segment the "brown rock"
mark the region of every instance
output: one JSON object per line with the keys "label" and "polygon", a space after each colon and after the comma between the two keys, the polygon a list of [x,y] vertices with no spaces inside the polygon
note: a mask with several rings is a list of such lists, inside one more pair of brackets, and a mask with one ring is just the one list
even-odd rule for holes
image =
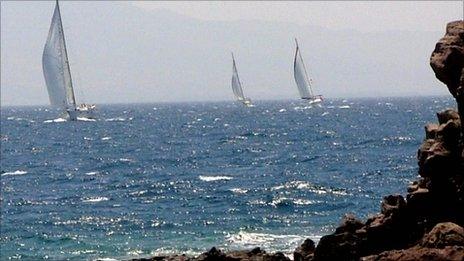
{"label": "brown rock", "polygon": [[[447,85],[448,89],[457,102],[460,118],[464,118],[464,21],[456,21],[448,23],[445,36],[437,43],[430,59],[430,64],[437,78],[438,79]],[[464,137],[464,123],[461,127],[461,132]]]}
{"label": "brown rock", "polygon": [[445,223],[440,223],[435,226],[429,233],[424,236],[420,244],[422,247],[437,248],[443,248],[446,246],[464,246],[464,228],[454,223],[447,222]]}
{"label": "brown rock", "polygon": [[309,261],[313,259],[314,255],[315,247],[315,242],[308,238],[295,250],[293,254],[294,260],[295,261]]}
{"label": "brown rock", "polygon": [[460,85],[462,70],[464,66],[464,21],[457,21],[448,23],[445,36],[437,43],[430,59],[430,64],[437,78],[441,81],[446,84],[451,94],[456,98],[458,95],[458,89]]}
{"label": "brown rock", "polygon": [[347,260],[356,260],[361,256],[360,252],[362,248],[363,242],[364,240],[357,235],[357,234],[346,232],[339,234],[334,234],[323,236],[320,240],[318,245],[314,253],[314,261],[331,260],[338,260],[342,261]]}
{"label": "brown rock", "polygon": [[456,246],[448,246],[442,249],[426,248],[419,247],[415,247],[403,250],[398,250],[386,251],[379,254],[364,257],[359,260],[366,261],[420,261],[424,260],[433,261],[464,261],[464,247]]}
{"label": "brown rock", "polygon": [[204,261],[227,260],[226,257],[226,256],[221,250],[217,249],[214,247],[212,247],[209,251],[204,253],[197,257],[199,258],[195,259],[199,261]]}
{"label": "brown rock", "polygon": [[357,229],[361,228],[364,224],[359,220],[352,214],[345,214],[345,215],[340,226],[336,229],[335,233],[351,232],[355,232]]}
{"label": "brown rock", "polygon": [[448,109],[437,113],[437,117],[440,125],[443,124],[447,123],[450,120],[459,120],[460,118],[458,112],[453,109]]}
{"label": "brown rock", "polygon": [[425,126],[426,139],[435,139],[436,137],[436,133],[438,129],[439,125],[438,124],[430,123]]}
{"label": "brown rock", "polygon": [[389,215],[393,213],[393,212],[397,212],[404,208],[406,204],[406,203],[404,199],[401,195],[390,195],[385,197],[384,196],[383,201],[381,207],[381,213],[385,215]]}

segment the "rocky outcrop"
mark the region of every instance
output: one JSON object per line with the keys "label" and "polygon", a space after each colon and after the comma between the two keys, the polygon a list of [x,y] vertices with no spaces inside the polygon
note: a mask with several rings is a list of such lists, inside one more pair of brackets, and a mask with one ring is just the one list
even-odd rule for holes
{"label": "rocky outcrop", "polygon": [[[435,49],[432,54],[430,60],[430,64],[435,73],[436,77],[441,81],[446,84],[450,92],[456,100],[458,105],[458,110],[461,118],[464,118],[464,21],[456,21],[448,24],[446,30],[446,34],[436,45]],[[464,127],[461,132],[464,134]]]}
{"label": "rocky outcrop", "polygon": [[464,260],[464,229],[461,227],[453,223],[448,222],[446,223],[439,223],[428,233],[423,237],[419,244],[410,248],[402,250],[396,250],[386,251],[379,254],[368,256],[360,259],[364,261],[390,261],[397,260],[395,261],[430,260],[453,260],[460,261]]}
{"label": "rocky outcrop", "polygon": [[448,255],[451,259],[458,258],[464,259],[463,237],[464,215],[464,168],[463,145],[461,141],[460,130],[461,122],[456,110],[446,110],[437,114],[439,124],[427,125],[425,129],[426,138],[417,153],[420,179],[412,183],[407,189],[407,196],[395,195],[385,196],[380,207],[381,212],[364,222],[359,221],[352,215],[347,215],[333,234],[322,237],[313,254],[304,260],[357,260],[363,257],[367,260],[419,260],[424,257],[428,256],[434,260],[445,260]]}

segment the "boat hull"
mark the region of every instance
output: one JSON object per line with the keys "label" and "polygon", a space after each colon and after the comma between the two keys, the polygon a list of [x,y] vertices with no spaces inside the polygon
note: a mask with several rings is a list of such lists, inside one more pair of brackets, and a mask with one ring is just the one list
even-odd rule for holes
{"label": "boat hull", "polygon": [[305,98],[303,99],[307,100],[310,105],[319,105],[323,102],[323,98],[322,95],[316,95],[318,96],[314,96],[309,98]]}

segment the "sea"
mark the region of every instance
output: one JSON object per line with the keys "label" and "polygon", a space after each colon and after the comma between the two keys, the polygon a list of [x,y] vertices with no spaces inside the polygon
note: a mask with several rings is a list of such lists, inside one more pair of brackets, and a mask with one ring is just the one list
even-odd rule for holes
{"label": "sea", "polygon": [[157,255],[180,254],[197,255],[215,246],[225,250],[248,249],[259,246],[269,252],[280,251],[289,254],[308,237],[317,242],[323,235],[332,233],[346,213],[352,213],[360,219],[365,219],[379,212],[383,196],[390,194],[406,194],[406,186],[417,177],[417,150],[424,138],[424,124],[436,121],[436,112],[456,105],[449,97],[417,97],[413,98],[327,99],[321,107],[310,107],[301,101],[256,101],[254,107],[245,107],[233,102],[175,103],[98,105],[97,120],[82,118],[75,122],[67,122],[59,118],[60,112],[49,107],[1,107],[1,260],[17,259],[30,260],[116,260]]}

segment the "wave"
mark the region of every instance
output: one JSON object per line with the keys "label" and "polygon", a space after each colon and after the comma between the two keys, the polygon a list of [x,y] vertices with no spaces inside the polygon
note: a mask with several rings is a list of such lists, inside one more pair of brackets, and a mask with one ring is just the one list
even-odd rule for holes
{"label": "wave", "polygon": [[245,194],[249,191],[248,190],[239,188],[234,188],[230,189],[230,191],[236,194]]}
{"label": "wave", "polygon": [[95,122],[96,120],[96,119],[84,117],[77,117],[78,122],[79,121],[90,122]]}
{"label": "wave", "polygon": [[300,181],[291,181],[281,185],[275,186],[270,189],[273,190],[280,190],[284,189],[289,190],[293,189],[302,190],[306,190],[313,193],[318,194],[330,194],[342,196],[346,196],[350,194],[346,191],[347,190],[342,189],[326,187],[309,183],[310,182]]}
{"label": "wave", "polygon": [[111,122],[121,122],[126,121],[126,118],[118,117],[114,118],[110,118],[104,120],[106,121]]}
{"label": "wave", "polygon": [[56,118],[58,119],[49,120],[45,120],[44,123],[59,123],[68,121],[64,118]]}
{"label": "wave", "polygon": [[15,170],[17,171],[10,172],[6,172],[1,174],[1,176],[11,176],[24,175],[28,173],[27,171],[19,170]]}
{"label": "wave", "polygon": [[303,199],[299,199],[283,197],[276,197],[278,198],[274,198],[270,204],[268,204],[274,207],[286,206],[299,205],[311,205],[317,203],[318,203],[321,201]]}
{"label": "wave", "polygon": [[89,198],[84,198],[83,197],[82,202],[89,203],[93,203],[98,202],[107,201],[110,199],[106,197],[87,197]]}
{"label": "wave", "polygon": [[[229,242],[232,247],[246,248],[261,247],[268,249],[286,252],[288,253],[293,252],[295,248],[309,236],[295,235],[288,234],[288,235],[253,232],[240,231],[240,232],[231,235],[227,235],[225,239]],[[314,236],[314,235],[308,237],[318,242],[321,236]]]}
{"label": "wave", "polygon": [[204,176],[200,175],[199,178],[200,180],[208,182],[214,181],[227,180],[231,180],[234,178],[227,176]]}

